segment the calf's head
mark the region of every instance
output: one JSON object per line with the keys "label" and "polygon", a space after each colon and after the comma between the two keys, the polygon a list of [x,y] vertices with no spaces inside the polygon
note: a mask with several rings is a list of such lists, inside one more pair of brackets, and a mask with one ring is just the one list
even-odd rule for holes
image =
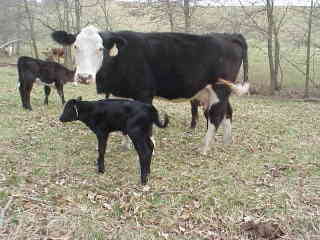
{"label": "calf's head", "polygon": [[124,46],[126,42],[124,39],[110,32],[100,33],[98,29],[93,26],[89,26],[82,29],[80,33],[76,35],[67,33],[63,31],[57,31],[52,33],[52,38],[57,42],[64,45],[73,45],[75,50],[75,60],[76,66],[75,81],[78,82],[88,84],[92,82],[95,82],[96,74],[102,66],[103,60],[107,61],[112,58],[117,56],[119,52],[119,48]]}
{"label": "calf's head", "polygon": [[81,101],[81,97],[80,97],[76,99],[72,99],[68,100],[64,107],[64,109],[61,115],[60,116],[59,120],[62,122],[68,122],[75,121],[79,119],[79,112],[77,104]]}

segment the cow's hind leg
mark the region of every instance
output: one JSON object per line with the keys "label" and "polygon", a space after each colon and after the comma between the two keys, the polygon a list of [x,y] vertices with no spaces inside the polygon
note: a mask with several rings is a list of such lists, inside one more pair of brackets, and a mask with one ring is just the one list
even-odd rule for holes
{"label": "cow's hind leg", "polygon": [[45,105],[48,105],[48,98],[50,94],[51,90],[52,89],[48,86],[44,86],[45,99],[44,102]]}

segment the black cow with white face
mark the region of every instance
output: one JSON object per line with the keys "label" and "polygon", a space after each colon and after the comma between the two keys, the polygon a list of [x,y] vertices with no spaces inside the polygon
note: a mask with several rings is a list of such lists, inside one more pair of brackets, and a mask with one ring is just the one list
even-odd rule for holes
{"label": "black cow with white face", "polygon": [[75,81],[88,83],[96,82],[97,93],[112,94],[119,97],[130,98],[151,104],[154,97],[159,97],[174,101],[198,99],[205,108],[209,118],[208,128],[202,153],[206,153],[216,130],[222,122],[228,125],[226,133],[231,136],[231,121],[226,122],[229,95],[233,92],[242,94],[248,91],[249,84],[237,85],[223,80],[227,74],[227,70],[224,66],[224,54],[226,50],[221,41],[211,35],[198,35],[182,33],[160,33],[156,32],[146,33],[128,31],[110,32],[101,32],[93,26],[88,26],[76,35],[61,31],[53,32],[52,36],[54,40],[61,44],[68,45],[74,44],[76,65]]}

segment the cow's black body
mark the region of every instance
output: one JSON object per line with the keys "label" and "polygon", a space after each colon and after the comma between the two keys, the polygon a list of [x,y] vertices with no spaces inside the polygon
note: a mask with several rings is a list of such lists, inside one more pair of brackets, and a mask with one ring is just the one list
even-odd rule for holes
{"label": "cow's black body", "polygon": [[197,35],[178,33],[143,33],[130,32],[101,33],[105,47],[109,50],[114,42],[112,39],[123,39],[124,44],[120,47],[118,56],[114,57],[105,57],[103,64],[96,77],[97,93],[110,93],[116,96],[131,98],[147,102],[151,102],[153,97],[157,96],[172,100],[183,98],[187,99],[191,98],[208,84],[214,84],[219,77],[224,78],[227,74],[222,58],[224,49],[222,43],[217,39],[208,35]]}
{"label": "cow's black body", "polygon": [[72,82],[74,75],[74,71],[71,71],[60,64],[50,61],[45,61],[25,56],[23,56],[18,59],[17,65],[19,78],[19,88],[22,104],[22,106],[26,109],[32,110],[30,102],[30,95],[33,85],[37,79],[44,85],[45,99],[44,103],[48,105],[48,97],[51,90],[49,85],[53,85],[56,89],[61,98],[63,105],[65,101],[63,90],[63,85],[68,82]]}

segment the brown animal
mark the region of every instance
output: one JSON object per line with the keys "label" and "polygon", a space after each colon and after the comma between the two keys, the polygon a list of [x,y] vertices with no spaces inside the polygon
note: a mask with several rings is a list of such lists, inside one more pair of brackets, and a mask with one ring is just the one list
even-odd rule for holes
{"label": "brown animal", "polygon": [[45,86],[44,87],[45,97],[44,104],[48,105],[48,97],[51,91],[50,87],[52,86],[56,88],[58,93],[61,98],[62,104],[66,103],[65,102],[63,90],[63,86],[68,82],[74,82],[74,75],[75,71],[72,71],[66,68],[62,65],[58,63],[50,61],[45,61],[25,56],[23,56],[18,59],[17,65],[19,77],[19,90],[21,98],[23,108],[27,109],[32,110],[30,102],[30,95],[34,82]]}

